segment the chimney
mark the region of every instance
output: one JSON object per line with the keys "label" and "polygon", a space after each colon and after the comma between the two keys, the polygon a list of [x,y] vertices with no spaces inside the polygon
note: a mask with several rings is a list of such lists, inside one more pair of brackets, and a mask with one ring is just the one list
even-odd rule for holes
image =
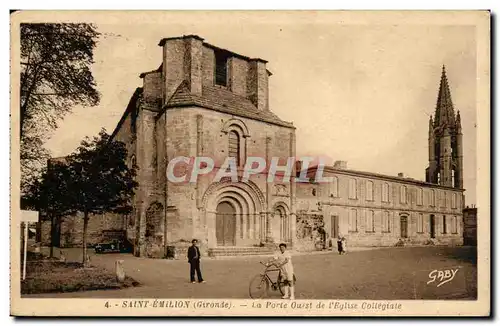
{"label": "chimney", "polygon": [[402,177],[404,177],[404,173],[400,172],[398,173],[398,177],[404,178]]}
{"label": "chimney", "polygon": [[269,73],[266,67],[266,61],[261,59],[250,59],[247,80],[247,89],[248,97],[253,104],[260,110],[269,110],[268,103],[268,81]]}
{"label": "chimney", "polygon": [[339,169],[347,169],[347,161],[335,161],[334,164],[334,168]]}

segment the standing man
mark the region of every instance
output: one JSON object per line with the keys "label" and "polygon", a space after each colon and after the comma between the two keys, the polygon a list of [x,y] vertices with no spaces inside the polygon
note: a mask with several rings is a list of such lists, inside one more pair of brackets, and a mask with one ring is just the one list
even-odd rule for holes
{"label": "standing man", "polygon": [[199,249],[197,246],[197,241],[198,240],[194,239],[192,241],[192,245],[188,249],[187,257],[190,264],[190,279],[192,283],[196,283],[195,280],[195,270],[197,275],[199,284],[200,283],[205,283],[205,282],[202,277],[200,266],[200,260],[201,258]]}

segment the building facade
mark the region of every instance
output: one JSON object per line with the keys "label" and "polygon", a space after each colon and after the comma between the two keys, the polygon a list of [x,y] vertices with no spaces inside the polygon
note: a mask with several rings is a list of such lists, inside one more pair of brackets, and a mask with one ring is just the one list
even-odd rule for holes
{"label": "building facade", "polygon": [[[463,228],[462,215],[463,201],[460,114],[454,115],[446,75],[443,71],[434,121],[430,121],[429,142],[429,167],[426,171],[426,182],[406,178],[349,170],[344,161],[325,168],[324,175],[333,181],[328,183],[315,183],[312,176],[317,168],[307,170],[312,181],[304,183],[267,181],[267,173],[252,175],[248,181],[241,181],[246,157],[260,157],[269,163],[273,157],[279,158],[280,166],[296,153],[295,128],[292,123],[283,121],[270,110],[268,81],[271,75],[262,59],[247,57],[209,44],[196,35],[161,39],[162,61],[158,69],[140,74],[144,84],[135,92],[111,137],[126,144],[129,153],[128,164],[137,166],[139,186],[133,199],[134,212],[128,216],[107,215],[96,218],[96,230],[92,229],[92,217],[89,226],[89,233],[97,236],[88,243],[99,242],[99,225],[106,224],[106,232],[123,231],[134,246],[137,256],[163,257],[169,246],[186,247],[192,238],[198,239],[205,253],[222,254],[238,248],[264,248],[279,242],[288,243],[297,250],[321,249],[318,243],[344,236],[352,246],[390,246],[400,244],[461,244]],[[228,157],[235,159],[239,179],[224,178],[218,182],[213,182],[214,174],[201,175],[195,182],[172,182],[167,176],[170,161],[180,157],[211,157],[214,161],[214,171],[227,168],[224,163]],[[189,176],[189,165],[178,164],[172,172],[175,177]],[[61,232],[71,234],[77,231],[62,225]],[[301,172],[294,167],[293,176]]]}
{"label": "building facade", "polygon": [[[147,251],[156,251],[161,255],[167,245],[181,246],[196,237],[205,248],[258,246],[263,243],[275,241],[291,242],[293,220],[288,218],[275,218],[273,211],[288,217],[294,213],[293,184],[281,185],[266,182],[266,175],[257,175],[245,182],[224,179],[213,184],[213,174],[198,177],[197,182],[171,182],[166,175],[168,163],[178,157],[211,157],[215,163],[214,171],[219,170],[227,157],[234,157],[241,178],[246,157],[261,157],[267,160],[273,157],[286,158],[295,156],[295,129],[292,124],[281,120],[269,110],[268,78],[272,75],[266,68],[266,61],[247,57],[210,45],[197,36],[162,39],[159,45],[163,48],[163,62],[157,70],[141,74],[144,86],[137,91],[113,135],[114,139],[125,142],[128,146],[130,164],[137,164],[139,184],[134,200],[135,211],[128,221],[128,234],[136,246],[138,255],[145,255]],[[181,176],[190,171],[182,171],[182,164],[178,164],[177,176]],[[286,229],[286,235],[277,234],[276,230]]]}

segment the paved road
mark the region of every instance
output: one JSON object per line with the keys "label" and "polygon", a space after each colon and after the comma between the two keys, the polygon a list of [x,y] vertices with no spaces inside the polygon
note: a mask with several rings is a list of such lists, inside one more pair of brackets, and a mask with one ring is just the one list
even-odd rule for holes
{"label": "paved road", "polygon": [[[476,286],[475,278],[477,273],[475,248],[461,247],[454,248],[434,247],[416,247],[412,248],[390,248],[353,252],[341,256],[331,252],[318,254],[298,255],[292,257],[297,278],[296,297],[302,299],[414,299],[415,271],[427,271],[461,265],[467,273],[467,284],[469,293],[475,296]],[[91,256],[91,263],[113,271],[115,259],[124,259],[124,267],[127,274],[140,282],[143,286],[120,290],[95,291],[59,294],[37,295],[37,297],[124,298],[235,298],[249,298],[248,289],[250,280],[263,269],[259,262],[264,257],[239,257],[218,260],[206,258],[202,260],[202,271],[207,284],[190,284],[189,279],[189,266],[188,261],[138,258],[128,254],[105,254]],[[67,250],[66,257],[78,259],[81,251]],[[278,292],[273,294],[274,298],[279,298]]]}

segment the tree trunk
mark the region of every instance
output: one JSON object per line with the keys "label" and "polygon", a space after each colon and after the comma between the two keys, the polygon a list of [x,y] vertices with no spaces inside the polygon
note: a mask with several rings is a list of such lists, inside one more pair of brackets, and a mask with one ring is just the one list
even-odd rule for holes
{"label": "tree trunk", "polygon": [[84,267],[88,267],[87,258],[87,242],[86,238],[87,234],[88,220],[89,219],[87,210],[85,210],[84,213],[84,217],[83,236],[83,263]]}

